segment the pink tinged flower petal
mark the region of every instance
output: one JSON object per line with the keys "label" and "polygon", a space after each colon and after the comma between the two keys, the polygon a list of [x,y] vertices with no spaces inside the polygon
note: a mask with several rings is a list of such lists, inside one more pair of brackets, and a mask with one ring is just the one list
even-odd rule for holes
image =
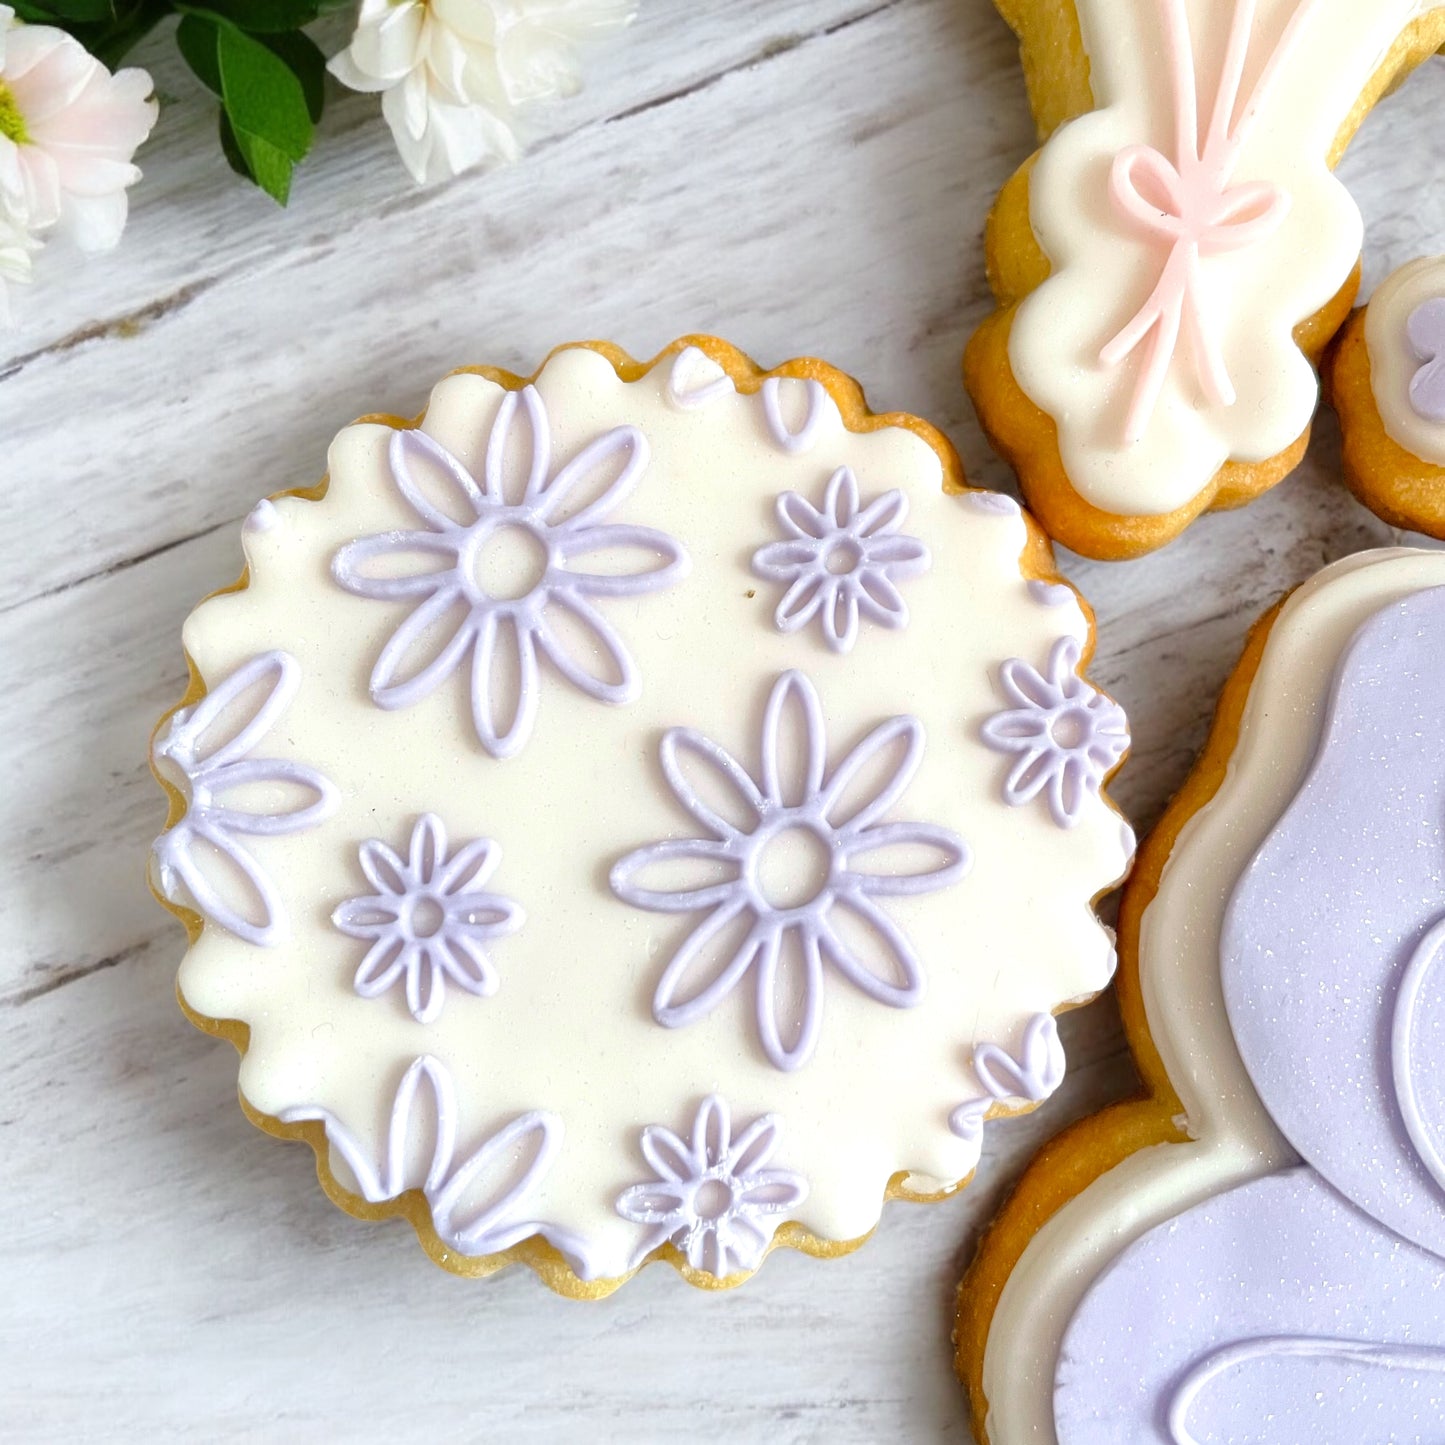
{"label": "pink tinged flower petal", "polygon": [[363,842],[358,849],[359,862],[364,874],[380,894],[401,898],[411,890],[412,882],[406,871],[406,866],[395,852],[380,840],[371,839]]}
{"label": "pink tinged flower petal", "polygon": [[[419,429],[403,429],[393,432],[389,446],[389,462],[394,481],[408,504],[434,530],[441,533],[454,533],[483,514],[487,504],[482,490],[462,463],[430,435]],[[458,512],[456,516],[442,508],[424,487],[421,478],[428,475],[456,490],[449,498]]]}
{"label": "pink tinged flower petal", "polygon": [[[732,897],[739,889],[740,865],[729,843],[712,840],[684,838],[661,841],[638,849],[619,860],[610,870],[609,883],[614,894],[633,907],[660,912],[689,912],[717,906]],[[681,886],[648,888],[637,881],[649,870],[670,870],[675,877],[682,874],[685,865],[694,865],[687,872],[700,875],[701,881],[678,879]]]}
{"label": "pink tinged flower petal", "polygon": [[764,1168],[778,1147],[780,1133],[778,1115],[768,1114],[760,1117],[747,1126],[733,1141],[728,1162],[729,1172],[736,1178],[743,1178]]}
{"label": "pink tinged flower petal", "polygon": [[836,652],[850,652],[856,643],[859,627],[859,605],[856,591],[850,579],[843,579],[834,586],[830,597],[822,608],[822,618],[825,637],[830,649]]}
{"label": "pink tinged flower petal", "polygon": [[[944,827],[923,823],[883,823],[861,831],[849,849],[847,864],[849,877],[864,892],[873,896],[914,896],[938,890],[961,880],[968,872],[972,862],[971,853],[960,837]],[[919,867],[917,854],[924,849],[936,857],[932,867]],[[906,872],[890,866],[889,852],[897,849],[903,856],[895,860],[900,867],[913,866]]]}
{"label": "pink tinged flower petal", "polygon": [[776,514],[785,531],[795,538],[821,540],[831,531],[826,517],[799,493],[787,490],[779,495],[775,504]]}
{"label": "pink tinged flower petal", "polygon": [[[61,212],[59,229],[85,254],[99,254],[113,249],[119,244],[128,216],[128,198],[122,189],[103,195],[78,195],[73,192],[68,195]],[[131,174],[124,184],[129,185],[140,178],[139,169],[128,167]]]}
{"label": "pink tinged flower petal", "polygon": [[[748,907],[742,898],[733,898],[719,905],[698,924],[680,946],[666,967],[654,993],[652,1014],[658,1023],[669,1028],[687,1026],[703,1018],[733,989],[755,961],[769,934],[766,930],[752,929],[730,955],[723,954],[721,964],[708,956],[709,946]],[[699,983],[691,977],[700,962],[705,963],[704,978],[690,995],[679,999],[686,985]],[[715,967],[710,979],[705,975]]]}
{"label": "pink tinged flower petal", "polygon": [[564,591],[551,592],[547,606],[535,628],[536,644],[562,676],[590,698],[612,705],[622,705],[634,701],[641,691],[641,678],[620,634],[587,600]]}
{"label": "pink tinged flower petal", "polygon": [[[294,657],[279,650],[258,655],[234,670],[193,707],[175,714],[156,750],[184,766],[191,762],[212,770],[244,759],[285,712],[300,686],[300,669]],[[258,706],[237,729],[233,705],[254,688],[261,694]]]}
{"label": "pink tinged flower petal", "polygon": [[394,986],[411,962],[412,952],[398,933],[392,931],[381,936],[367,951],[357,968],[353,980],[354,991],[362,998],[378,997]]}
{"label": "pink tinged flower petal", "polygon": [[[551,448],[549,422],[544,403],[534,386],[528,385],[520,391],[508,391],[503,397],[489,435],[484,466],[484,481],[487,494],[495,503],[504,505],[538,500],[545,490],[551,463]],[[508,462],[517,459],[519,447],[523,477],[520,485],[508,486]],[[526,442],[520,442],[519,410],[526,414]]]}
{"label": "pink tinged flower petal", "polygon": [[414,1019],[421,1023],[432,1023],[440,1014],[445,1001],[445,986],[443,969],[429,945],[408,945],[405,963],[405,991],[408,1008]]}
{"label": "pink tinged flower petal", "polygon": [[641,1147],[643,1155],[660,1180],[677,1182],[691,1180],[701,1169],[701,1162],[693,1157],[684,1141],[661,1124],[644,1127],[641,1134]]}
{"label": "pink tinged flower petal", "polygon": [[762,779],[764,796],[775,805],[798,805],[820,792],[826,765],[826,736],[821,701],[811,681],[802,672],[791,670],[781,675],[772,687],[765,710],[762,738]]}
{"label": "pink tinged flower petal", "polygon": [[[460,542],[451,536],[428,531],[395,531],[363,537],[340,548],[332,559],[331,572],[334,580],[348,591],[376,600],[391,600],[423,596],[449,586],[455,588]],[[406,568],[388,575],[371,572],[373,566],[388,563]],[[405,565],[418,562],[430,565],[419,567]]]}
{"label": "pink tinged flower petal", "polygon": [[[475,730],[484,748],[495,758],[515,757],[532,733],[539,700],[539,686],[536,644],[532,631],[515,617],[503,618],[493,611],[483,617],[473,653],[471,677],[471,704]],[[499,670],[510,674],[499,679]]]}
{"label": "pink tinged flower petal", "polygon": [[[913,1007],[921,1001],[923,994],[922,965],[912,946],[898,925],[866,895],[854,892],[835,896],[821,938],[823,950],[839,972],[868,996],[891,1007]],[[857,946],[866,940],[871,945],[868,956]],[[851,922],[846,936],[839,925]]]}
{"label": "pink tinged flower petal", "polygon": [[[562,1121],[550,1113],[535,1111],[513,1120],[460,1165],[431,1202],[438,1233],[468,1254],[500,1252],[537,1232],[537,1224],[516,1219],[551,1167],[562,1141]],[[534,1151],[530,1164],[512,1182],[488,1184],[488,1174],[501,1173],[504,1180],[515,1171],[515,1160],[529,1150]],[[466,1197],[475,1192],[488,1202],[473,1205]]]}
{"label": "pink tinged flower petal", "polygon": [[916,576],[927,571],[931,563],[931,556],[925,545],[917,538],[901,535],[876,535],[868,540],[865,550],[867,565],[885,570],[889,576],[895,578]]}
{"label": "pink tinged flower petal", "polygon": [[[320,823],[334,811],[339,801],[338,789],[316,769],[302,764],[273,759],[244,759],[219,766],[207,765],[203,777],[212,802],[206,810],[214,825],[229,831],[250,835],[277,836],[303,831]],[[275,805],[260,813],[222,805],[221,800],[235,789],[268,784],[284,788],[290,796],[288,805]]]}
{"label": "pink tinged flower petal", "polygon": [[[836,828],[848,830],[850,835],[874,825],[887,814],[912,782],[922,758],[925,742],[924,726],[915,716],[901,715],[881,723],[865,736],[835,768],[821,799],[824,816]],[[895,764],[884,773],[887,752],[901,745]],[[848,795],[861,777],[866,783],[856,800]]]}
{"label": "pink tinged flower petal", "polygon": [[728,1155],[731,1139],[730,1111],[725,1099],[715,1094],[704,1099],[695,1117],[692,1138],[693,1157],[705,1162],[706,1169],[716,1168]]}
{"label": "pink tinged flower petal", "polygon": [[[631,596],[672,586],[690,572],[690,557],[677,541],[658,530],[641,526],[610,524],[577,527],[563,524],[552,529],[555,553],[564,563],[564,569],[554,580],[586,595]],[[642,563],[628,571],[578,571],[571,565],[577,558],[602,551]]]}
{"label": "pink tinged flower petal", "polygon": [[370,696],[378,706],[393,711],[422,701],[455,672],[475,640],[476,624],[470,615],[461,616],[448,638],[432,657],[408,676],[403,675],[408,665],[414,665],[413,653],[425,657],[428,644],[444,625],[449,613],[460,613],[461,595],[455,588],[442,588],[417,605],[380,651],[369,680]]}
{"label": "pink tinged flower petal", "polygon": [[806,571],[798,576],[785,593],[775,610],[774,623],[781,632],[790,633],[803,629],[823,607],[830,607],[838,587],[838,580],[824,569]]}
{"label": "pink tinged flower petal", "polygon": [[479,892],[495,871],[501,856],[500,849],[492,839],[481,838],[470,841],[458,848],[431,883],[435,891],[444,895]]}
{"label": "pink tinged flower petal", "polygon": [[[203,820],[183,821],[156,841],[156,857],[163,894],[174,902],[192,901],[205,918],[244,941],[263,947],[274,946],[282,937],[280,902],[273,885],[248,852],[226,832],[210,826]],[[198,861],[194,845],[199,839],[222,855],[205,870]],[[232,871],[228,879],[233,897],[228,897],[206,876],[208,871],[219,873],[228,866]]]}
{"label": "pink tinged flower petal", "polygon": [[764,1171],[745,1181],[740,1189],[737,1200],[738,1207],[755,1214],[772,1215],[779,1214],[797,1206],[806,1198],[807,1188],[801,1177],[787,1170],[774,1169]]}
{"label": "pink tinged flower petal", "polygon": [[752,571],[765,580],[788,581],[819,565],[820,547],[811,540],[789,540],[768,544],[758,549],[751,559]]}
{"label": "pink tinged flower petal", "polygon": [[[619,426],[595,439],[557,472],[538,498],[537,513],[540,519],[555,524],[564,522],[570,527],[588,526],[601,521],[633,492],[648,465],[650,451],[645,435],[634,426]],[[590,499],[575,512],[567,512],[568,505],[590,489]],[[606,479],[608,472],[620,463],[620,469],[610,481]]]}
{"label": "pink tinged flower petal", "polygon": [[[768,1060],[781,1070],[792,1071],[807,1063],[814,1051],[821,1030],[823,991],[820,939],[811,927],[775,928],[765,935],[759,954],[756,981],[756,1010],[760,1041]],[[794,948],[784,948],[787,933],[792,933]]]}
{"label": "pink tinged flower petal", "polygon": [[397,930],[399,915],[398,899],[388,895],[354,897],[343,901],[333,912],[331,919],[333,926],[346,935],[359,939],[380,938]]}
{"label": "pink tinged flower petal", "polygon": [[859,510],[859,491],[854,473],[847,467],[839,467],[832,475],[826,486],[823,511],[836,529],[850,528]]}
{"label": "pink tinged flower petal", "polygon": [[634,1185],[625,1190],[618,1199],[615,1207],[618,1213],[632,1222],[647,1225],[664,1225],[672,1229],[685,1222],[685,1188],[672,1184],[659,1182]]}
{"label": "pink tinged flower petal", "polygon": [[[908,511],[907,498],[901,490],[891,490],[874,499],[858,516],[854,529],[856,536],[861,539],[876,539],[868,548],[870,559],[874,554],[874,548],[882,546],[889,535],[897,532],[906,518]],[[915,539],[899,537],[895,541],[912,543],[926,558],[926,550]]]}
{"label": "pink tinged flower petal", "polygon": [[[726,750],[693,728],[672,728],[664,735],[659,748],[659,761],[664,776],[676,799],[696,820],[719,840],[734,838],[740,832],[752,832],[766,807],[765,799],[750,775]],[[707,785],[718,806],[705,797],[686,771],[694,767],[700,772],[698,782]]]}
{"label": "pink tinged flower petal", "polygon": [[422,816],[413,827],[410,843],[408,864],[411,876],[421,884],[430,884],[447,857],[447,837],[441,818],[429,813]]}

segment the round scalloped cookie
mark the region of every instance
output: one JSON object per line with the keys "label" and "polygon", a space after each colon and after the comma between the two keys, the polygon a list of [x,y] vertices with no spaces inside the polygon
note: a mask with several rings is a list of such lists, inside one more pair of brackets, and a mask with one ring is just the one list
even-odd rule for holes
{"label": "round scalloped cookie", "polygon": [[1319,394],[1313,366],[1348,315],[1357,284],[1363,222],[1332,168],[1375,102],[1445,41],[1443,0],[995,0],[1020,39],[1024,73],[1042,145],[1001,191],[985,232],[988,273],[998,308],[970,338],[963,376],[990,442],[1016,471],[1031,509],[1054,538],[1088,556],[1115,560],[1140,555],[1168,543],[1206,509],[1241,506],[1281,480],[1302,458]]}
{"label": "round scalloped cookie", "polygon": [[1445,690],[1438,662],[1445,639],[1445,555],[1396,548],[1357,555],[1324,569],[1258,623],[1222,696],[1208,743],[1181,791],[1143,847],[1120,908],[1120,1009],[1144,1091],[1070,1128],[1040,1151],[990,1229],[959,1289],[955,1345],[979,1440],[998,1445],[1183,1445],[1200,1440],[1434,1440],[1445,1399],[1445,1309],[1437,1287],[1445,1238],[1444,1085],[1438,1066],[1445,1027],[1437,963],[1445,954],[1445,770],[1440,767]]}
{"label": "round scalloped cookie", "polygon": [[1123,712],[1080,674],[1092,647],[1091,613],[1053,571],[1047,539],[1009,498],[968,489],[949,443],[913,416],[870,414],[855,382],[814,360],[764,373],[721,341],[692,337],[642,365],[601,344],[559,349],[530,381],[483,368],[444,378],[418,422],[372,416],[340,433],[321,486],[260,504],[245,529],[246,576],[198,606],[183,630],[192,684],[152,745],[172,811],[152,857],[152,884],[191,935],[178,986],[188,1016],[241,1049],[242,1106],[269,1133],[310,1143],[329,1196],[358,1218],[407,1217],[438,1264],[475,1277],[522,1260],[560,1293],[597,1298],[655,1257],[704,1288],[738,1283],[779,1243],[826,1256],[851,1250],[877,1225],[884,1199],[943,1197],[976,1167],[986,1118],[1029,1109],[1059,1084],[1064,1062],[1052,1016],[1107,985],[1114,943],[1091,906],[1128,869],[1133,837],[1102,791],[1128,746]]}
{"label": "round scalloped cookie", "polygon": [[1445,256],[1414,260],[1391,275],[1375,291],[1368,305],[1354,313],[1328,357],[1325,375],[1328,397],[1340,417],[1345,478],[1360,500],[1392,525],[1445,539]]}

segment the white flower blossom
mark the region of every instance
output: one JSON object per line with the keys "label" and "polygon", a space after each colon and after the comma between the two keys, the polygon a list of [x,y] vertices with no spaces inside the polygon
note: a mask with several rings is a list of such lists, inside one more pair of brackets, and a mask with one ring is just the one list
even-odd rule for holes
{"label": "white flower blossom", "polygon": [[33,254],[40,249],[40,242],[27,230],[0,213],[0,326],[10,326],[12,318],[8,287],[17,284],[29,284],[31,277]]}
{"label": "white flower blossom", "polygon": [[87,252],[105,251],[118,243],[128,215],[127,188],[141,176],[131,157],[152,130],[157,114],[151,77],[141,69],[125,69],[113,75],[69,34],[50,26],[19,24],[11,7],[0,3],[0,208],[14,226],[37,233],[57,226]]}
{"label": "white flower blossom", "polygon": [[330,61],[331,72],[352,90],[383,93],[382,107],[404,165],[419,184],[441,181],[488,160],[513,160],[520,150],[513,122],[517,109],[529,103],[575,94],[581,83],[576,51],[578,44],[633,20],[636,0],[363,0],[351,44]]}

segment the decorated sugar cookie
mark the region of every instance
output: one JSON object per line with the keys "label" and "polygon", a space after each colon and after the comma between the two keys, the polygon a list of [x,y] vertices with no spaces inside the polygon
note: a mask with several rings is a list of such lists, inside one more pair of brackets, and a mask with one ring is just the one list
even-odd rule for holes
{"label": "decorated sugar cookie", "polygon": [[956,1344],[980,1439],[995,1445],[1190,1445],[1204,1441],[1435,1442],[1445,1413],[1445,825],[1445,555],[1402,549],[1362,554],[1322,571],[1259,624],[1225,692],[1207,749],[1143,852],[1121,908],[1121,1009],[1146,1092],[1068,1130],[1033,1161],[960,1287]]}
{"label": "decorated sugar cookie", "polygon": [[1345,478],[1363,502],[1393,525],[1445,538],[1445,256],[1417,260],[1396,271],[1377,288],[1369,303],[1350,319],[1330,357],[1326,374],[1330,398],[1340,417]]}
{"label": "decorated sugar cookie", "polygon": [[153,884],[191,934],[178,985],[189,1015],[243,1051],[239,1086],[248,1115],[270,1133],[311,1143],[327,1193],[359,1218],[407,1217],[434,1260],[465,1275],[524,1260],[559,1292],[598,1297],[652,1258],[667,1258],[698,1286],[737,1283],[778,1243],[838,1255],[875,1228],[885,1199],[949,1194],[975,1169],[987,1118],[1031,1108],[1058,1085],[1065,1067],[1052,1015],[1107,984],[1114,946],[1091,906],[1128,868],[1133,837],[1102,791],[1129,744],[1123,712],[1084,677],[1091,614],[1053,571],[1046,538],[1008,498],[967,489],[949,444],[914,417],[869,414],[855,383],[815,361],[765,375],[723,343],[700,337],[642,366],[600,345],[560,349],[531,381],[481,369],[444,378],[419,422],[372,417],[337,437],[321,487],[260,504],[246,527],[244,582],[201,603],[184,628],[192,685],[153,743],[172,814],[154,849]]}
{"label": "decorated sugar cookie", "polygon": [[1445,0],[997,0],[1017,34],[1042,147],[1004,187],[987,228],[988,267],[999,308],[972,337],[964,377],[987,434],[1016,471],[1032,509],[1053,536],[1079,552],[1102,558],[1133,557],[1168,542],[1206,508],[1241,505],[1280,480],[1302,457],[1318,395],[1313,363],[1350,311],[1362,234],[1360,213],[1331,169],[1369,108],[1402,76],[1445,42]]}

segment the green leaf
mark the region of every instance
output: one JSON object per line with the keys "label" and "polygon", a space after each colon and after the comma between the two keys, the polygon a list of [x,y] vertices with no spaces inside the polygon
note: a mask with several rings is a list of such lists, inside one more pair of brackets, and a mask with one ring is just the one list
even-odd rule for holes
{"label": "green leaf", "polygon": [[325,101],[326,56],[311,38],[301,31],[261,36],[261,41],[283,61],[300,83],[311,120],[316,123],[321,117]]}
{"label": "green leaf", "polygon": [[176,31],[177,46],[188,66],[206,88],[218,97],[222,96],[222,88],[218,56],[219,31],[217,25],[206,19],[190,14],[182,16]]}
{"label": "green leaf", "polygon": [[[48,18],[82,24],[113,22],[118,17],[114,0],[32,0],[32,4],[22,0],[14,7],[22,19]],[[36,15],[27,15],[26,11],[34,11]]]}
{"label": "green leaf", "polygon": [[[280,33],[294,31],[316,19],[318,14],[318,0],[192,0],[176,7],[191,12],[209,12],[247,32],[256,33]],[[81,4],[91,0],[80,0]]]}
{"label": "green leaf", "polygon": [[296,162],[305,156],[311,144],[313,128],[302,84],[283,59],[265,44],[224,23],[218,27],[217,55],[224,106],[244,153],[248,137],[253,137]]}

